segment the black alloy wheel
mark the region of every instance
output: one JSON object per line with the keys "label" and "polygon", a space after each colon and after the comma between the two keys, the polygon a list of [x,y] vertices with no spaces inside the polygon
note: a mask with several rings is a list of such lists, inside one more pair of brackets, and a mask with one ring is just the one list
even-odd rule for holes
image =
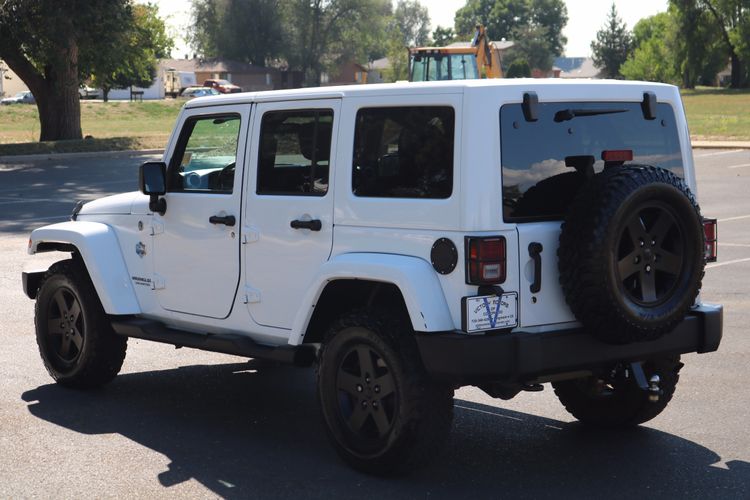
{"label": "black alloy wheel", "polygon": [[50,350],[54,357],[53,361],[62,369],[69,368],[74,365],[82,353],[84,344],[85,320],[81,312],[81,306],[75,294],[69,288],[58,288],[52,296],[52,300],[48,303],[46,336]]}
{"label": "black alloy wheel", "polygon": [[363,472],[380,475],[398,474],[424,465],[437,456],[445,443],[450,431],[453,413],[453,386],[430,379],[423,367],[408,317],[379,310],[360,309],[344,314],[332,324],[325,338],[320,352],[318,368],[318,399],[328,435],[338,454],[353,467]]}
{"label": "black alloy wheel", "polygon": [[635,303],[642,306],[656,306],[672,295],[683,269],[687,243],[685,237],[685,232],[672,208],[665,203],[655,202],[643,206],[631,216],[620,237],[617,256],[617,266],[618,280],[624,293]]}
{"label": "black alloy wheel", "polygon": [[115,334],[85,267],[81,261],[75,259],[58,262],[50,267],[38,291],[35,312],[36,338],[42,360],[48,372],[58,383],[75,388],[99,387],[109,382],[117,375],[124,361],[128,339]]}
{"label": "black alloy wheel", "polygon": [[339,414],[351,434],[365,446],[369,442],[375,445],[391,433],[398,408],[398,399],[395,393],[396,389],[392,373],[382,355],[374,347],[360,344],[352,347],[344,354],[336,376],[336,384],[338,395]]}

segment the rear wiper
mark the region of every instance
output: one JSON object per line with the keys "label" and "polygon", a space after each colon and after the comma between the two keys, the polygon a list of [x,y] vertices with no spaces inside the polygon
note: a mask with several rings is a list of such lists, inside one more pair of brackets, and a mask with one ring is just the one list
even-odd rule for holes
{"label": "rear wiper", "polygon": [[555,113],[554,121],[559,123],[560,122],[572,120],[574,118],[601,115],[622,113],[629,111],[626,109],[598,109],[594,110],[582,109],[565,109]]}

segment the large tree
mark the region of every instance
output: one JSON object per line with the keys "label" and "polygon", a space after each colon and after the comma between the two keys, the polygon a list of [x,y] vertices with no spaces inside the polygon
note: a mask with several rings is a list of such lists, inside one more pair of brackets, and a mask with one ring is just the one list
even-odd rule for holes
{"label": "large tree", "polygon": [[265,66],[269,59],[280,56],[286,38],[282,28],[281,12],[275,0],[192,0],[192,22],[189,32],[189,38],[192,45],[203,57],[209,58],[222,57],[251,63],[258,66]]}
{"label": "large tree", "polygon": [[390,0],[288,0],[282,4],[284,20],[284,46],[282,52],[291,69],[302,71],[307,85],[320,85],[322,72],[328,71],[338,63],[347,59],[364,60],[382,50],[383,41],[372,35],[385,33],[384,24],[391,12]]}
{"label": "large tree", "polygon": [[415,46],[422,46],[427,45],[429,38],[430,17],[428,9],[420,4],[419,0],[399,0],[396,6],[391,22],[392,27],[399,33],[404,47]]}
{"label": "large tree", "polygon": [[0,56],[29,88],[35,96],[41,123],[40,140],[80,139],[82,135],[81,129],[78,87],[85,69],[78,62],[87,58],[85,54],[97,50],[98,45],[128,24],[131,14],[130,1],[123,0],[0,0]]}
{"label": "large tree", "polygon": [[457,11],[455,19],[456,32],[465,38],[472,34],[477,23],[483,24],[487,28],[488,37],[492,40],[506,39],[515,41],[517,45],[516,49],[505,62],[510,63],[516,57],[526,60],[532,67],[545,70],[550,68],[553,58],[561,55],[567,41],[562,32],[568,20],[567,9],[563,0],[468,0],[465,6]]}
{"label": "large tree", "polygon": [[633,44],[634,50],[628,58],[620,67],[620,73],[627,79],[674,83],[679,77],[679,62],[667,42],[670,38],[670,32],[674,29],[675,21],[666,11],[647,18],[641,19],[633,28]]}
{"label": "large tree", "polygon": [[746,86],[748,82],[748,72],[747,63],[750,59],[750,42],[747,38],[750,34],[750,0],[699,0],[700,4],[705,6],[715,19],[721,34],[728,48],[731,62],[731,87],[738,88]]}
{"label": "large tree", "polygon": [[158,15],[158,9],[155,5],[145,4],[133,5],[133,22],[121,32],[102,40],[100,47],[89,56],[91,60],[85,62],[91,69],[95,86],[102,89],[104,102],[108,100],[110,89],[127,88],[131,86],[146,87],[151,85],[156,74],[156,66],[159,59],[168,57],[173,46],[173,41],[167,34],[164,22]]}
{"label": "large tree", "polygon": [[632,36],[626,25],[619,17],[614,3],[613,3],[605,24],[597,33],[596,40],[591,43],[594,63],[597,67],[601,68],[603,76],[610,78],[616,78],[621,76],[620,68],[627,59],[632,50]]}

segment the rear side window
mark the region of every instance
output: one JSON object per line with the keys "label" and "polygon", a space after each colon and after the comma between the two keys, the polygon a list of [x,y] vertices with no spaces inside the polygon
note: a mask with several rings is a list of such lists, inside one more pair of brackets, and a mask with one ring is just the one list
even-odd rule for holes
{"label": "rear side window", "polygon": [[602,152],[609,150],[630,150],[633,154],[632,164],[644,164],[666,168],[682,178],[683,169],[676,121],[672,107],[664,103],[658,104],[656,120],[645,120],[640,103],[604,102],[580,102],[576,103],[539,103],[539,119],[535,122],[525,122],[521,104],[510,104],[502,106],[500,113],[504,221],[562,220],[578,190],[588,177],[603,170]]}
{"label": "rear side window", "polygon": [[355,195],[363,197],[407,198],[449,198],[452,192],[453,175],[454,111],[452,107],[424,106],[416,107],[367,108],[359,110],[356,120],[352,188]]}
{"label": "rear side window", "polygon": [[258,165],[258,179],[257,194],[323,196],[327,193],[329,180],[329,162],[331,146],[333,111],[328,109],[311,110],[273,111],[263,115],[261,126]]}

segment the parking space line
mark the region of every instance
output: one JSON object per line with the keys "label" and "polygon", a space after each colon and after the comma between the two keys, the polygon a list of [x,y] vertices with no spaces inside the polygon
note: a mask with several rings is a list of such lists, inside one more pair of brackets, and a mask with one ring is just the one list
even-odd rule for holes
{"label": "parking space line", "polygon": [[[32,218],[19,219],[15,219],[4,222],[16,223],[21,222],[31,222],[51,220],[56,220],[69,219],[71,215],[66,215],[62,216],[52,216]],[[0,221],[0,226],[2,223]]]}
{"label": "parking space line", "polygon": [[741,263],[748,262],[750,262],[750,258],[745,258],[741,259],[737,259],[724,262],[719,262],[707,265],[705,269],[711,269],[724,266]]}
{"label": "parking space line", "polygon": [[726,222],[738,220],[746,219],[750,218],[750,215],[744,215],[740,216],[732,217],[722,219],[718,219],[718,222]]}
{"label": "parking space line", "polygon": [[738,149],[736,150],[722,150],[722,151],[706,153],[706,154],[697,155],[693,154],[694,158],[701,158],[715,156],[736,153],[744,151],[742,149]]}
{"label": "parking space line", "polygon": [[[41,189],[49,189],[49,186],[30,186],[32,187],[20,188],[12,188],[0,189],[0,193],[12,193],[29,191]],[[113,184],[135,183],[134,179],[126,179],[128,180],[109,181],[97,183],[97,186],[103,186]],[[70,187],[76,186],[76,183],[70,181]]]}
{"label": "parking space line", "polygon": [[17,199],[6,197],[0,197],[0,205],[14,204],[27,203],[38,203],[42,202],[49,203],[76,203],[75,200],[56,198],[58,199],[38,198],[33,198]]}
{"label": "parking space line", "polygon": [[745,164],[737,165],[726,167],[729,169],[734,169],[746,167],[750,167],[750,163]]}
{"label": "parking space line", "polygon": [[720,246],[733,247],[737,247],[750,248],[750,244],[729,243],[721,242],[720,242]]}

